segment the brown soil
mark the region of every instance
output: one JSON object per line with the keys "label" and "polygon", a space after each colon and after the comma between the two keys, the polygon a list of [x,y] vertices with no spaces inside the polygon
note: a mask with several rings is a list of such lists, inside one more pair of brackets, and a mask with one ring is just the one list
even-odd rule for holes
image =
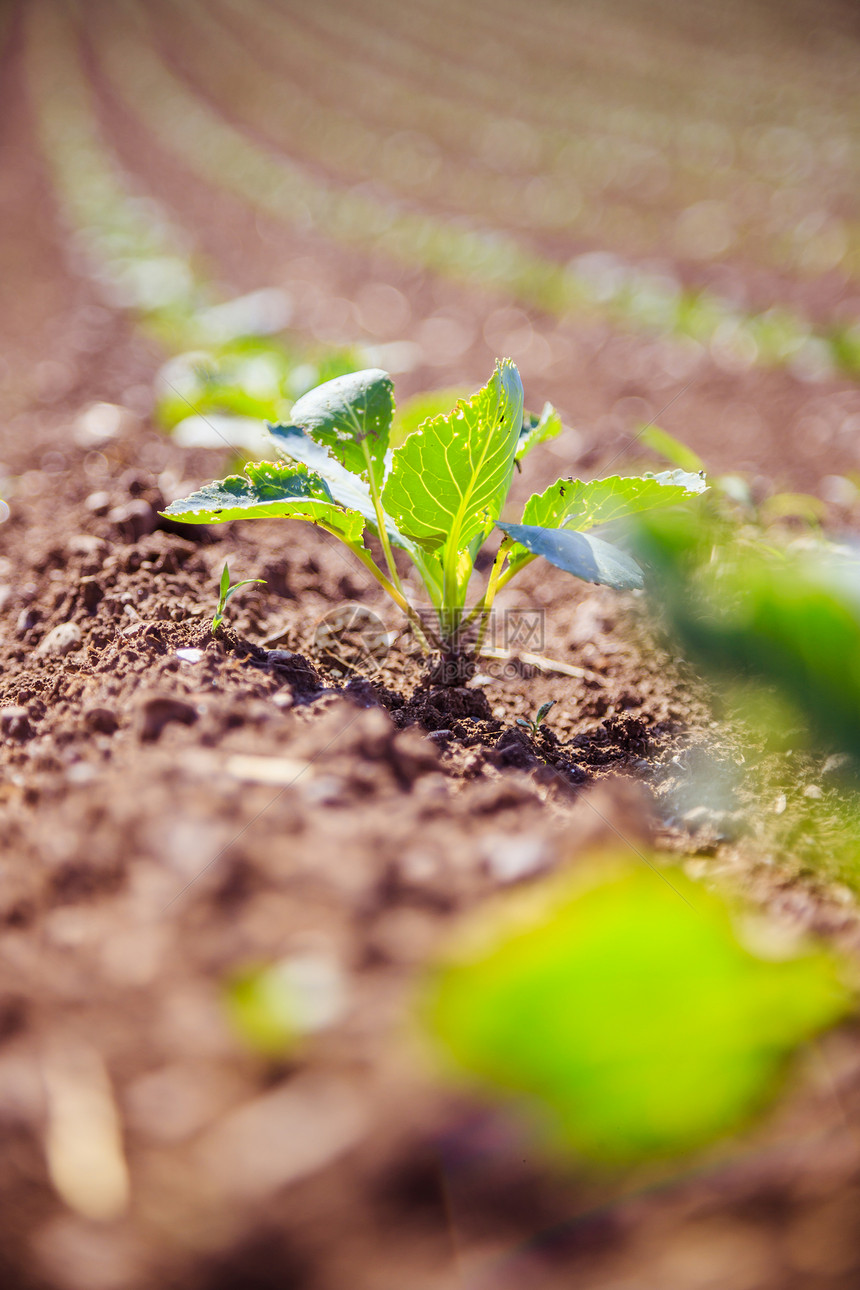
{"label": "brown soil", "polygon": [[[35,150],[16,30],[0,70],[0,136],[6,157],[0,236],[12,304],[0,312],[6,378],[0,456],[16,490],[0,546],[0,1274],[14,1290],[375,1290],[534,1287],[791,1290],[856,1287],[860,1260],[855,1217],[860,1187],[858,1036],[847,1028],[816,1047],[762,1128],[690,1165],[603,1178],[536,1158],[517,1122],[445,1085],[411,1025],[413,1001],[426,966],[463,914],[500,891],[571,864],[593,847],[663,845],[703,876],[725,873],[795,925],[828,933],[856,952],[857,918],[849,892],[813,887],[743,837],[757,801],[741,783],[733,811],[686,821],[703,779],[739,776],[737,736],[714,718],[704,687],[656,643],[639,604],[531,567],[500,608],[543,613],[542,668],[520,658],[488,659],[465,687],[423,684],[422,663],[407,639],[349,676],[317,647],[319,620],[345,602],[360,601],[396,629],[392,614],[348,554],[305,526],[263,522],[207,531],[172,528],[157,517],[161,504],[223,468],[218,454],[179,451],[149,424],[145,401],[159,354],[64,264],[64,233]],[[110,140],[144,186],[181,218],[236,290],[276,282],[294,291],[299,329],[368,280],[392,282],[411,301],[414,327],[435,312],[466,319],[475,338],[449,371],[428,360],[407,376],[403,389],[482,378],[496,346],[482,329],[495,310],[500,332],[518,322],[504,304],[273,227],[181,171],[123,111],[94,73]],[[846,382],[808,385],[785,373],[727,373],[705,358],[684,398],[660,419],[722,467],[746,467],[801,488],[857,463],[856,437],[840,433],[859,396]],[[582,431],[537,457],[532,482],[573,466],[598,471],[679,388],[665,343],[535,319],[555,357],[533,390],[556,400]],[[284,959],[313,964],[336,983],[340,1007],[280,1060],[255,1055],[227,1024],[224,988],[242,968]],[[50,1144],[70,1106],[95,1136],[115,1116],[130,1179],[130,1206],[119,1219],[98,1221],[59,1197]],[[94,399],[119,400],[132,409],[120,436],[96,450],[75,444],[75,417]],[[209,629],[219,573],[228,556],[233,577],[265,577],[267,586],[238,592],[217,638]],[[545,733],[534,738],[515,723],[554,698]]]}
{"label": "brown soil", "polygon": [[[594,844],[642,846],[653,837],[705,856],[720,849],[703,829],[693,841],[676,817],[704,762],[718,774],[735,749],[619,598],[542,574],[523,588],[522,601],[546,607],[545,653],[583,671],[578,681],[507,661],[463,688],[422,688],[420,660],[396,648],[370,677],[332,677],[312,655],[315,624],[326,611],[354,596],[387,613],[336,549],[300,526],[266,523],[177,534],[155,512],[184,470],[207,471],[140,425],[112,447],[104,485],[93,493],[83,451],[69,451],[66,471],[35,476],[1,533],[5,591],[0,679],[0,772],[6,860],[0,878],[0,1086],[4,1255],[10,1284],[58,1286],[457,1286],[467,1271],[477,1285],[611,1285],[647,1263],[667,1286],[695,1284],[663,1263],[694,1239],[704,1257],[745,1276],[766,1263],[774,1272],[750,1285],[809,1285],[792,1260],[812,1258],[846,1178],[860,1167],[815,1071],[757,1144],[714,1160],[692,1181],[638,1175],[604,1182],[536,1165],[512,1125],[438,1085],[410,1035],[410,1007],[423,966],[459,915],[497,890],[570,863]],[[129,1216],[105,1227],[63,1210],[46,1176],[44,1146],[59,1069],[74,1072],[76,1062],[109,1073],[134,1192]],[[255,1057],[228,1027],[224,986],[247,965],[311,955],[342,981],[343,1015],[281,1062]],[[209,629],[216,577],[228,552],[235,576],[265,575],[269,586],[238,593],[217,639]],[[546,735],[533,740],[512,719],[556,698]],[[816,1136],[812,1169],[792,1145],[797,1123]],[[133,466],[147,448],[164,458],[159,476]],[[803,898],[791,915],[808,926],[822,910]],[[842,1098],[857,1098],[851,1057],[844,1080]],[[832,1043],[826,1061],[840,1063],[854,1051]],[[816,1285],[850,1285],[840,1268]]]}

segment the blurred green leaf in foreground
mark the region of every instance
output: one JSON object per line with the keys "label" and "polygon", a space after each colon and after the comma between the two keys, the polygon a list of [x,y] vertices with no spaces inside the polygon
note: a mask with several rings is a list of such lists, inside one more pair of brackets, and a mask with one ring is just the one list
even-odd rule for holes
{"label": "blurred green leaf in foreground", "polygon": [[770,961],[741,946],[722,902],[673,870],[665,877],[644,864],[635,868],[606,856],[597,868],[520,896],[507,911],[483,916],[459,954],[437,969],[423,997],[423,1019],[458,1069],[484,1089],[515,1097],[531,1111],[549,1142],[599,1162],[616,1163],[676,1154],[700,1146],[737,1128],[768,1099],[793,1048],[845,1014],[850,1002],[832,961],[820,951],[784,961]]}
{"label": "blurred green leaf in foreground", "polygon": [[754,542],[719,531],[691,514],[679,512],[641,519],[638,528],[637,555],[647,566],[672,631],[689,658],[729,682],[752,681],[771,688],[799,716],[815,741],[826,751],[840,750],[860,757],[860,552],[820,540],[798,549],[776,547],[763,539]]}

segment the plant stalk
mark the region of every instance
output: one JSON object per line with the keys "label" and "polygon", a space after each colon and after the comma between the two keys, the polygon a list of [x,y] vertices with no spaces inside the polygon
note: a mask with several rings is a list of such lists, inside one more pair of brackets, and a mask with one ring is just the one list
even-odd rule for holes
{"label": "plant stalk", "polygon": [[501,571],[507,557],[510,546],[509,538],[505,537],[500,544],[491,571],[483,598],[468,617],[467,623],[477,614],[481,615],[481,620],[475,644],[475,655],[479,653],[485,637],[495,596],[501,585]]}
{"label": "plant stalk", "polygon": [[381,544],[391,581],[401,595],[404,595],[401,581],[396,566],[385,522],[385,515],[383,509],[374,467],[365,442],[363,448],[368,470],[369,485],[377,526],[379,539]]}
{"label": "plant stalk", "polygon": [[527,558],[520,562],[515,568],[509,567],[499,578],[495,591],[497,592],[501,590],[525,567],[538,557],[531,553]]}
{"label": "plant stalk", "polygon": [[[402,592],[379,568],[368,551],[362,547],[347,543],[348,547],[357,557],[407,617],[415,630],[423,649],[430,653],[429,645],[441,649],[441,642],[427,629],[421,618]],[[332,536],[339,537],[334,532]]]}

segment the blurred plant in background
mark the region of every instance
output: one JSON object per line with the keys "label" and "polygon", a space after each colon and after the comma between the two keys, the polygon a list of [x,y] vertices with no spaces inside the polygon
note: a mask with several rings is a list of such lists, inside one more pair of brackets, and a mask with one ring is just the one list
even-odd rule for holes
{"label": "blurred plant in background", "polygon": [[106,304],[132,313],[142,330],[175,355],[155,377],[156,417],[186,447],[230,448],[242,455],[256,455],[266,438],[262,422],[285,416],[295,399],[323,381],[362,366],[357,352],[321,346],[288,331],[292,312],[288,295],[271,286],[225,301],[207,278],[204,264],[189,250],[189,239],[154,199],[140,195],[111,155],[97,119],[92,90],[68,45],[71,30],[58,12],[46,6],[34,14],[30,63],[41,140],[72,236],[75,256],[86,273],[97,282]]}

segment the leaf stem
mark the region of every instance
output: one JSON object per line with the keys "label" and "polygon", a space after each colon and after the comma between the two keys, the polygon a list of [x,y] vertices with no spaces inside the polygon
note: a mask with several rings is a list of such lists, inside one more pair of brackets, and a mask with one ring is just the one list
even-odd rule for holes
{"label": "leaf stem", "polygon": [[365,441],[361,441],[368,471],[369,486],[376,519],[378,534],[391,580],[399,593],[403,596],[403,587],[396,566],[385,521],[385,514],[382,506],[379,488],[374,466]]}
{"label": "leaf stem", "polygon": [[511,545],[508,537],[504,537],[500,543],[483,598],[468,617],[467,622],[471,620],[476,614],[480,614],[481,620],[475,644],[475,654],[479,652],[483,642],[490,619],[490,615],[495,597],[501,585],[501,572]]}
{"label": "leaf stem", "polygon": [[515,566],[511,566],[503,573],[499,579],[495,589],[496,593],[501,590],[525,567],[538,557],[531,553],[528,557],[522,560]]}
{"label": "leaf stem", "polygon": [[[400,589],[389,579],[377,565],[369,551],[357,544],[347,543],[348,547],[357,557],[407,617],[415,630],[424,649],[431,643],[437,648],[441,645],[434,633],[428,631],[426,625]],[[342,540],[338,534],[329,529],[335,536]]]}

